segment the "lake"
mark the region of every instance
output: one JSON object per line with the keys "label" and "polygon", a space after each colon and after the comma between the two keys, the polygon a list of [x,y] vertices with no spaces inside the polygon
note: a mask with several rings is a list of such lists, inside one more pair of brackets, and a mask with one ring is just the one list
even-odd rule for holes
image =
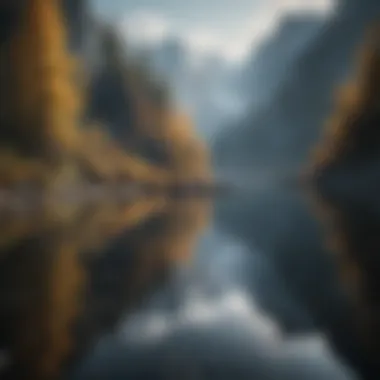
{"label": "lake", "polygon": [[206,199],[196,200],[141,199],[120,204],[112,202],[71,207],[70,213],[61,212],[66,207],[37,209],[28,214],[8,214],[1,219],[0,248],[0,374],[3,379],[61,379],[76,380],[99,379],[256,379],[260,380],[285,379],[355,379],[354,375],[337,355],[329,342],[341,333],[335,327],[345,309],[341,294],[336,290],[335,269],[329,258],[322,255],[313,242],[320,239],[317,226],[295,194],[266,189],[259,194],[232,195],[214,202]]}

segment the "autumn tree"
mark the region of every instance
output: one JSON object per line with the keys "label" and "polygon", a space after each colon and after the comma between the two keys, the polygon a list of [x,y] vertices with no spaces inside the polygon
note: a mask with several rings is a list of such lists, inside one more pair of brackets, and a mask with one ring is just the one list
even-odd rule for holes
{"label": "autumn tree", "polygon": [[360,333],[364,338],[366,346],[377,361],[380,345],[380,320],[378,296],[380,289],[379,275],[380,269],[377,258],[380,247],[378,240],[380,229],[380,219],[378,187],[378,181],[380,170],[380,106],[380,30],[377,26],[371,30],[360,54],[356,74],[337,94],[337,103],[335,112],[327,123],[325,136],[317,147],[314,156],[312,182],[319,208],[323,210],[324,217],[330,229],[331,248],[337,255],[341,270],[343,282],[355,299],[358,313],[355,317],[358,323]]}

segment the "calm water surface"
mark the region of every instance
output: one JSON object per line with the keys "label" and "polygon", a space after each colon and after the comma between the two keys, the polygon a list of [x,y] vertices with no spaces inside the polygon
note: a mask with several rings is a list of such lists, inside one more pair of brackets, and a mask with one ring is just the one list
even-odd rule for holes
{"label": "calm water surface", "polygon": [[[69,210],[44,210],[27,215],[9,215],[1,220],[0,247],[0,304],[1,308],[0,341],[0,376],[5,379],[76,379],[266,379],[354,379],[353,375],[334,356],[320,327],[319,319],[324,304],[331,301],[331,292],[325,297],[312,288],[307,295],[297,290],[306,284],[301,281],[314,281],[310,275],[318,264],[325,273],[324,284],[329,273],[329,264],[313,262],[313,253],[297,238],[292,239],[300,228],[300,215],[290,199],[266,195],[259,200],[248,197],[221,201],[214,205],[206,201],[169,201],[147,200],[121,205],[101,205]],[[306,250],[307,260],[296,254],[300,250]],[[282,217],[290,208],[292,212],[292,218]],[[280,250],[290,245],[287,251]]]}

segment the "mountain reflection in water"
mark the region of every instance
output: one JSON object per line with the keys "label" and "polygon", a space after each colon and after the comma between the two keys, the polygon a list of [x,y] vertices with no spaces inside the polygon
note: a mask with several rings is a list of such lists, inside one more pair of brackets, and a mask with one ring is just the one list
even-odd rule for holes
{"label": "mountain reflection in water", "polygon": [[191,247],[200,229],[207,219],[208,207],[204,202],[186,204],[155,199],[137,202],[129,205],[99,205],[76,210],[68,217],[45,209],[28,218],[9,215],[1,220],[0,249],[0,300],[1,310],[0,319],[1,378],[18,379],[57,379],[77,364],[103,334],[112,331],[119,319],[131,310],[157,285],[162,281],[170,270],[170,266],[178,260],[182,262],[186,261],[192,251]]}
{"label": "mountain reflection in water", "polygon": [[[107,204],[75,209],[63,217],[63,213],[47,209],[26,218],[9,216],[1,222],[0,250],[0,300],[1,310],[0,357],[1,378],[42,380],[139,379],[274,379],[354,379],[335,359],[322,336],[317,334],[286,338],[277,323],[264,314],[250,285],[257,280],[253,287],[263,286],[263,277],[270,278],[264,257],[221,233],[211,221],[212,206],[208,200],[179,200],[151,199],[123,205]],[[288,296],[280,283],[277,290],[285,300]]]}

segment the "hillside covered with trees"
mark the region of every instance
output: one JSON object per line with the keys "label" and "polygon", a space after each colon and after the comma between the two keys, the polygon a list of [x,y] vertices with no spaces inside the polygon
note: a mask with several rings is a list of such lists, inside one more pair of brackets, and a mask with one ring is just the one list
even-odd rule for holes
{"label": "hillside covered with trees", "polygon": [[[109,183],[147,182],[161,184],[187,180],[191,181],[207,179],[210,174],[207,150],[194,133],[191,122],[172,105],[165,86],[144,68],[143,62],[133,62],[127,56],[118,35],[111,28],[93,19],[87,1],[51,0],[24,0],[22,6],[15,2],[3,2],[0,7],[1,18],[9,20],[1,29],[0,65],[0,185],[4,187],[19,185],[34,185],[51,188],[60,188],[67,185],[81,183]],[[97,44],[97,56],[103,58],[96,68],[91,67],[86,41],[92,38]]]}
{"label": "hillside covered with trees", "polygon": [[[6,365],[1,374],[4,379],[24,379],[47,380],[60,378],[63,371],[74,369],[91,350],[100,337],[115,330],[122,319],[129,315],[169,276],[172,263],[184,265],[191,260],[192,249],[210,214],[210,206],[207,201],[181,202],[165,202],[155,199],[145,199],[123,206],[98,203],[95,207],[81,207],[69,218],[58,218],[48,210],[26,218],[13,215],[1,222],[0,244],[1,250],[0,260],[1,306],[0,348],[11,355],[12,359]],[[17,294],[16,298],[9,298],[9,294]]]}
{"label": "hillside covered with trees", "polygon": [[340,269],[341,281],[348,290],[355,303],[355,319],[357,323],[357,333],[363,337],[363,350],[378,364],[380,321],[378,312],[379,268],[377,260],[378,250],[377,240],[380,224],[378,187],[379,169],[379,136],[378,124],[380,116],[378,103],[379,99],[380,56],[379,51],[380,27],[371,29],[359,56],[355,74],[351,80],[343,86],[338,94],[334,112],[326,124],[324,135],[314,152],[312,172],[312,183],[316,198],[318,208],[323,210],[322,215],[327,227],[328,241],[337,258]]}

